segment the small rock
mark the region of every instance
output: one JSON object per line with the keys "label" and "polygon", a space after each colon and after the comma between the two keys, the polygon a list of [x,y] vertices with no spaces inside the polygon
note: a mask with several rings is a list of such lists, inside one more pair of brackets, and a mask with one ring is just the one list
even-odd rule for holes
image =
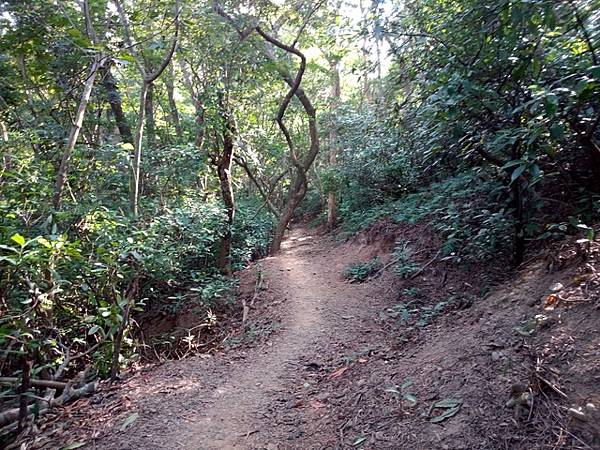
{"label": "small rock", "polygon": [[594,403],[588,402],[586,405],[586,410],[591,412],[592,411],[596,411],[597,409],[596,405]]}

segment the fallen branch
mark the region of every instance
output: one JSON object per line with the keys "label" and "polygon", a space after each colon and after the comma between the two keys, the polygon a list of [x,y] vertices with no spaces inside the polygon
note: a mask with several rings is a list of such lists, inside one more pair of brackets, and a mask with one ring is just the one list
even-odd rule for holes
{"label": "fallen branch", "polygon": [[242,311],[243,309],[242,321],[243,325],[247,320],[249,312],[249,306],[248,306],[246,301],[245,298],[242,298]]}
{"label": "fallen branch", "polygon": [[420,274],[429,266],[435,261],[441,252],[441,248],[432,259],[423,266],[420,269],[410,276],[410,279],[414,279],[415,278]]}
{"label": "fallen branch", "polygon": [[242,319],[242,323],[246,323],[249,313],[250,307],[253,307],[255,302],[258,297],[263,280],[263,276],[262,271],[260,265],[258,268],[258,279],[256,285],[255,283],[255,288],[253,296],[251,300],[250,305],[248,305],[244,296],[242,299],[242,308],[243,312]]}
{"label": "fallen branch", "polygon": [[[51,388],[59,390],[64,390],[68,384],[65,382],[56,381],[50,380],[44,380],[32,379],[30,381],[30,385],[36,387],[42,387]],[[16,377],[0,377],[0,384],[5,385],[11,385],[20,383],[20,378]]]}
{"label": "fallen branch", "polygon": [[568,395],[565,393],[553,383],[543,377],[537,373],[535,373],[535,375],[538,379],[540,381],[547,385],[550,388],[556,393],[558,394],[565,399],[568,399]]}
{"label": "fallen branch", "polygon": [[250,306],[253,307],[256,299],[257,299],[261,289],[264,279],[261,267],[259,267],[258,270],[258,280],[255,286],[255,289],[253,297],[251,301]]}
{"label": "fallen branch", "polygon": [[[29,405],[27,409],[28,415],[31,415],[36,407],[38,411],[36,415],[40,416],[44,414],[53,407],[62,406],[68,402],[93,393],[97,387],[97,380],[84,385],[80,388],[74,389],[67,385],[64,390],[63,394],[56,398],[49,397],[56,391],[50,390],[41,402]],[[18,423],[20,408],[14,408],[0,413],[0,426],[4,432],[11,429],[12,422]]]}
{"label": "fallen branch", "polygon": [[398,262],[398,260],[397,258],[393,258],[393,259],[376,272],[371,278],[371,279],[375,279],[381,275],[387,268],[394,264]]}

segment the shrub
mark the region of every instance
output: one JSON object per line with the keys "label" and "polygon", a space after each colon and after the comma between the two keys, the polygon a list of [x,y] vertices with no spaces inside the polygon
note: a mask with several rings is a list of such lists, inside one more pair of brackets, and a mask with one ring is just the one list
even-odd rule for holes
{"label": "shrub", "polygon": [[376,273],[382,266],[379,257],[375,257],[366,262],[360,262],[352,264],[345,268],[344,273],[344,277],[352,283],[361,283],[365,281],[372,275]]}

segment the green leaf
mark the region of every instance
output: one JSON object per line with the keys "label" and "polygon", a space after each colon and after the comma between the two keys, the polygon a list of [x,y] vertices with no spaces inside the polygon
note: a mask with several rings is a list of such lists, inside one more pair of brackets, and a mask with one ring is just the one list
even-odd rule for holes
{"label": "green leaf", "polygon": [[4,261],[11,265],[17,265],[16,260],[13,260],[15,259],[4,256],[0,256],[0,262]]}
{"label": "green leaf", "polygon": [[559,99],[557,95],[552,93],[550,93],[544,97],[544,106],[548,117],[552,117],[556,114],[557,108],[558,110]]}
{"label": "green leaf", "polygon": [[88,332],[88,335],[92,335],[96,333],[100,330],[100,326],[98,325],[93,325]]}
{"label": "green leaf", "polygon": [[16,248],[4,245],[0,245],[0,249],[13,252],[17,254],[21,252],[17,249]]}
{"label": "green leaf", "polygon": [[120,431],[124,431],[126,429],[138,419],[139,414],[136,412],[127,417],[123,423],[120,428]]}
{"label": "green leaf", "polygon": [[12,236],[11,235],[11,240],[12,240],[18,244],[22,247],[24,247],[26,241],[24,237],[18,233],[17,233]]}
{"label": "green leaf", "polygon": [[521,159],[517,159],[515,160],[511,160],[501,167],[503,169],[507,169],[512,167],[521,165],[525,163],[525,161]]}
{"label": "green leaf", "polygon": [[41,244],[43,246],[47,248],[52,248],[52,246],[50,242],[48,240],[41,236],[40,236],[36,238],[37,242]]}
{"label": "green leaf", "polygon": [[563,125],[559,123],[555,123],[550,127],[550,131],[553,138],[557,140],[560,140],[564,139],[565,131],[565,129]]}
{"label": "green leaf", "polygon": [[520,166],[519,166],[512,172],[511,179],[511,184],[518,178],[523,174],[527,167],[528,166],[524,164]]}

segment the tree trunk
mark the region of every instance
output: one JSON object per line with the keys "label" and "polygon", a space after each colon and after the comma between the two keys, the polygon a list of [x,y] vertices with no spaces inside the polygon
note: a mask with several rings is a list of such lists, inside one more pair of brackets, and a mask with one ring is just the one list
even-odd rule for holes
{"label": "tree trunk", "polygon": [[139,100],[139,105],[138,109],[139,113],[133,147],[134,147],[133,152],[131,156],[132,160],[132,170],[130,184],[130,208],[134,217],[137,217],[138,213],[138,207],[140,184],[140,170],[142,151],[142,143],[144,127],[146,107],[146,102],[149,84],[143,80],[141,88]]}
{"label": "tree trunk", "polygon": [[232,243],[232,227],[234,222],[235,212],[235,200],[233,188],[231,172],[234,153],[234,145],[235,125],[229,111],[223,111],[224,124],[223,139],[223,151],[218,161],[217,169],[222,197],[227,213],[227,228],[221,239],[220,246],[218,264],[219,268],[225,275],[232,275],[232,270],[230,254]]}
{"label": "tree trunk", "polygon": [[19,390],[20,395],[19,404],[19,412],[18,431],[24,430],[28,416],[28,402],[30,397],[27,395],[30,387],[31,371],[33,362],[30,358],[28,353],[23,356],[22,373],[22,378],[21,385]]}
{"label": "tree trunk", "polygon": [[[319,151],[319,143],[316,116],[316,110],[300,85],[306,66],[306,59],[303,53],[294,47],[289,46],[267,34],[259,27],[254,28],[263,39],[279,48],[300,58],[300,67],[294,79],[283,68],[278,65],[279,73],[290,89],[280,107],[276,119],[281,130],[285,137],[297,175],[289,190],[287,203],[276,228],[270,251],[272,255],[279,252],[285,231],[293,217],[294,212],[304,197],[307,191],[307,173],[314,161]],[[306,155],[301,162],[297,156],[291,136],[284,123],[283,118],[293,96],[297,98],[300,102],[308,119],[309,137],[310,146]],[[267,49],[266,53],[271,61],[276,62],[274,57]]]}
{"label": "tree trunk", "polygon": [[123,111],[121,97],[116,80],[111,72],[110,67],[103,69],[103,78],[102,82],[103,86],[106,91],[107,99],[111,108],[112,113],[115,119],[115,122],[122,140],[123,142],[133,144],[133,137],[131,129]]}
{"label": "tree trunk", "polygon": [[272,256],[280,250],[283,239],[285,235],[285,232],[294,215],[296,209],[306,194],[307,186],[300,176],[297,176],[290,187],[285,207],[281,215],[275,230],[274,237],[272,242],[270,252]]}
{"label": "tree trunk", "polygon": [[166,79],[166,86],[170,110],[171,121],[175,129],[177,137],[177,142],[183,142],[183,133],[179,117],[177,106],[174,95],[174,82],[175,78],[174,67],[174,63],[169,66],[169,73]]}
{"label": "tree trunk", "polygon": [[98,69],[102,66],[103,60],[98,54],[93,62],[86,80],[74,122],[71,129],[67,144],[62,156],[60,166],[58,171],[55,185],[54,208],[59,211],[62,201],[62,195],[68,172],[69,162],[78,139],[82,126],[86,110],[91,94]]}
{"label": "tree trunk", "polygon": [[147,92],[145,106],[145,110],[146,120],[145,129],[147,136],[147,143],[149,148],[153,148],[156,147],[156,131],[154,111],[154,87],[153,83],[147,84]]}
{"label": "tree trunk", "polygon": [[[341,93],[340,80],[340,75],[337,61],[330,62],[331,68],[332,81],[331,94],[330,116],[329,155],[329,164],[330,170],[335,168],[337,161],[338,144],[337,127],[335,116]],[[337,218],[337,207],[335,189],[330,183],[327,203],[328,207],[327,222],[327,228],[332,229],[335,225]]]}
{"label": "tree trunk", "polygon": [[[133,44],[132,35],[128,20],[121,1],[119,0],[113,0],[113,4],[115,5],[124,33],[125,40],[139,72],[142,78],[142,83],[139,102],[138,121],[136,127],[136,133],[134,141],[134,145],[132,167],[132,175],[130,185],[130,209],[135,218],[138,214],[138,206],[140,186],[140,168],[142,148],[142,140],[145,121],[145,115],[147,107],[147,98],[149,93],[153,88],[152,83],[158,79],[170,63],[177,47],[178,43],[180,28],[180,22],[179,18],[180,10],[180,0],[175,0],[174,17],[174,23],[175,29],[171,45],[157,70],[151,74],[147,73],[143,63],[143,59],[138,53],[135,45]],[[152,113],[151,119],[153,123],[149,126],[151,133],[149,137],[149,144],[155,140],[153,108],[151,104],[148,111]]]}

